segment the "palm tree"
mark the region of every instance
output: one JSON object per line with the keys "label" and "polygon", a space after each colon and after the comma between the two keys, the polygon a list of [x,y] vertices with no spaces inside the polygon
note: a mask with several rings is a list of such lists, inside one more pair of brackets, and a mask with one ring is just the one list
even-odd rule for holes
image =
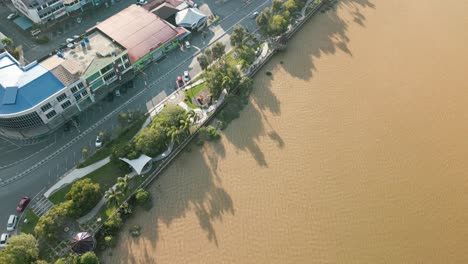
{"label": "palm tree", "polygon": [[110,206],[113,206],[118,207],[122,196],[122,194],[120,190],[115,190],[118,188],[113,188],[113,187],[106,191],[104,196],[106,199],[106,204]]}
{"label": "palm tree", "polygon": [[117,178],[117,182],[116,189],[122,193],[122,194],[126,194],[126,193],[128,190],[128,184],[130,180],[130,179],[129,175],[125,175],[125,176]]}
{"label": "palm tree", "polygon": [[173,126],[169,128],[169,131],[167,131],[167,136],[169,136],[173,142],[179,142],[180,138],[180,136],[179,138],[181,132],[179,128],[175,126]]}

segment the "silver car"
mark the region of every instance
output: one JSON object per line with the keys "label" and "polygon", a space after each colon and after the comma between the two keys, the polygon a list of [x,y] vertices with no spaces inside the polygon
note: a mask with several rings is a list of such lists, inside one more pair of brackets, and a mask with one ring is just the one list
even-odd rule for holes
{"label": "silver car", "polygon": [[2,248],[6,246],[7,244],[7,242],[10,236],[8,233],[3,233],[2,235],[1,233],[0,240],[0,248]]}

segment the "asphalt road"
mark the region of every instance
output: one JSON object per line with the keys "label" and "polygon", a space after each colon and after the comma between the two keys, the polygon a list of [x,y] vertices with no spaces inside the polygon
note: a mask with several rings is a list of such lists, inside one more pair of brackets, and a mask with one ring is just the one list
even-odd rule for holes
{"label": "asphalt road", "polygon": [[239,23],[252,32],[256,29],[255,21],[249,17],[255,11],[261,10],[271,2],[270,0],[255,0],[246,5],[239,1],[229,1],[220,5],[212,1],[207,1],[199,8],[206,12],[211,11],[221,16],[219,23],[207,29],[208,37],[202,40],[201,34],[194,33],[190,41],[193,47],[189,49],[172,51],[165,60],[154,64],[145,70],[149,86],[145,87],[143,75],[138,75],[134,80],[134,87],[130,89],[120,97],[115,97],[112,102],[104,101],[97,103],[80,115],[79,120],[79,129],[75,128],[68,132],[59,131],[44,142],[28,146],[19,146],[12,141],[0,140],[0,180],[5,181],[16,176],[17,180],[0,188],[0,232],[5,231],[7,219],[10,214],[16,213],[15,209],[18,202],[25,195],[33,197],[43,189],[51,186],[78,163],[81,157],[81,148],[87,146],[93,149],[96,135],[100,130],[116,131],[118,126],[116,115],[120,111],[137,110],[147,111],[162,100],[168,95],[174,91],[174,83],[177,76],[182,74],[183,70],[188,70],[191,76],[197,75],[201,70],[194,56],[198,51],[219,38],[226,45],[226,49],[230,50],[229,35],[235,25]]}

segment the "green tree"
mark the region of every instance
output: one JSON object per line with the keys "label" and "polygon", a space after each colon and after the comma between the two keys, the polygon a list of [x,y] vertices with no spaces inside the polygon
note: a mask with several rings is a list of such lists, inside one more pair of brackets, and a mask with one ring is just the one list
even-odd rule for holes
{"label": "green tree", "polygon": [[89,148],[86,146],[84,146],[81,150],[81,152],[83,159],[86,159],[89,155]]}
{"label": "green tree", "polygon": [[118,190],[116,190],[116,188],[111,187],[110,189],[106,191],[104,196],[106,199],[106,204],[109,206],[113,206],[118,207],[120,203],[122,196],[122,192]]}
{"label": "green tree", "polygon": [[136,193],[135,198],[137,202],[141,205],[146,205],[150,200],[151,196],[149,192],[141,188],[139,188]]}
{"label": "green tree", "polygon": [[208,57],[204,54],[202,54],[197,57],[197,60],[202,70],[206,70],[208,67],[210,63],[209,62]]}
{"label": "green tree", "polygon": [[230,37],[230,41],[231,45],[237,48],[242,46],[243,44],[244,38],[247,36],[247,32],[244,27],[240,26],[242,25],[238,25],[234,28],[233,32]]}
{"label": "green tree", "polygon": [[33,264],[48,264],[48,262],[44,260],[38,260]]}
{"label": "green tree", "polygon": [[290,13],[294,12],[298,10],[298,5],[296,1],[297,0],[287,0],[284,4],[284,8],[290,12]]}
{"label": "green tree", "polygon": [[167,136],[170,137],[172,142],[174,142],[179,143],[180,141],[182,132],[179,127],[175,126],[171,126],[167,132]]}
{"label": "green tree", "polygon": [[284,16],[280,15],[274,15],[270,24],[270,32],[274,35],[280,35],[286,31],[288,27],[288,23]]}
{"label": "green tree", "polygon": [[258,26],[262,34],[267,34],[269,29],[269,23],[271,16],[271,10],[270,8],[266,8],[257,16],[256,21],[256,23]]}
{"label": "green tree", "polygon": [[117,212],[111,216],[104,224],[103,232],[106,236],[113,235],[117,234],[119,230],[123,223],[120,213]]}
{"label": "green tree", "polygon": [[102,130],[98,132],[98,135],[101,141],[104,144],[110,141],[110,133],[106,132],[108,131]]}
{"label": "green tree", "polygon": [[271,11],[273,14],[277,14],[280,13],[283,8],[283,1],[281,0],[273,0],[272,7],[271,6]]}
{"label": "green tree", "polygon": [[98,258],[95,254],[94,252],[87,252],[82,255],[81,254],[80,260],[80,264],[98,264],[100,263]]}
{"label": "green tree", "polygon": [[36,234],[39,239],[45,239],[51,241],[57,238],[58,233],[62,224],[63,224],[64,220],[69,214],[69,209],[73,202],[69,200],[59,204],[54,207],[50,210],[44,215],[40,217],[34,229],[34,233]]}
{"label": "green tree", "polygon": [[213,58],[213,54],[211,49],[210,48],[206,48],[203,54],[206,55],[208,62],[210,63],[214,60]]}
{"label": "green tree", "polygon": [[4,249],[0,253],[0,263],[16,264],[20,264],[33,263],[37,260],[39,253],[38,247],[38,243],[32,235],[28,234],[21,234],[17,236],[12,236],[8,241],[8,243]]}
{"label": "green tree", "polygon": [[1,40],[0,42],[4,45],[7,50],[9,50],[13,47],[13,43],[14,43],[12,39],[7,37],[6,37],[2,39]]}
{"label": "green tree", "polygon": [[73,217],[79,217],[85,214],[91,210],[98,202],[101,198],[100,186],[96,183],[93,183],[90,178],[85,178],[74,183],[69,191],[65,196],[66,199],[72,201],[71,205],[69,209],[69,215]]}
{"label": "green tree", "polygon": [[240,63],[243,69],[245,69],[247,68],[255,61],[256,57],[255,50],[252,48],[246,45],[245,45],[241,47],[243,48],[238,49],[238,53],[240,61]]}
{"label": "green tree", "polygon": [[125,175],[125,176],[117,178],[117,182],[116,186],[119,191],[123,194],[126,194],[128,190],[128,186],[129,184],[130,178],[128,174]]}
{"label": "green tree", "polygon": [[239,84],[241,77],[239,71],[234,67],[227,63],[221,63],[216,67],[212,68],[205,73],[206,86],[212,94],[213,94],[214,98],[218,98],[224,88],[228,91],[228,92],[235,88]]}
{"label": "green tree", "polygon": [[225,53],[225,45],[221,42],[216,42],[213,46],[211,50],[212,50],[213,55],[212,55],[214,60],[220,59]]}
{"label": "green tree", "polygon": [[154,124],[153,126],[149,126],[144,129],[141,133],[136,136],[134,140],[136,150],[147,155],[151,157],[155,157],[165,149],[167,139],[166,134],[163,127],[159,124]]}

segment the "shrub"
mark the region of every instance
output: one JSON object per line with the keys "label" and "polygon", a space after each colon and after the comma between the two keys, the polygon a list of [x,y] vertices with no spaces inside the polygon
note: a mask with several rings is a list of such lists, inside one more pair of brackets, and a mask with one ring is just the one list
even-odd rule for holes
{"label": "shrub", "polygon": [[141,227],[138,225],[134,225],[129,231],[132,236],[134,237],[138,237],[141,233]]}
{"label": "shrub", "polygon": [[215,140],[220,138],[220,135],[218,131],[215,127],[211,126],[206,126],[208,127],[204,127],[200,128],[199,133],[200,138],[203,140]]}
{"label": "shrub", "polygon": [[98,258],[95,254],[94,252],[87,252],[82,255],[81,254],[80,260],[80,264],[98,264],[100,263]]}
{"label": "shrub", "polygon": [[111,217],[104,223],[103,230],[103,234],[106,236],[112,235],[116,235],[122,225],[122,219],[120,213],[116,213]]}
{"label": "shrub", "polygon": [[112,248],[115,247],[116,243],[117,242],[115,237],[113,236],[105,236],[104,240],[106,247]]}
{"label": "shrub", "polygon": [[136,193],[135,198],[138,203],[148,209],[151,207],[151,194],[147,191],[141,188],[139,188]]}

